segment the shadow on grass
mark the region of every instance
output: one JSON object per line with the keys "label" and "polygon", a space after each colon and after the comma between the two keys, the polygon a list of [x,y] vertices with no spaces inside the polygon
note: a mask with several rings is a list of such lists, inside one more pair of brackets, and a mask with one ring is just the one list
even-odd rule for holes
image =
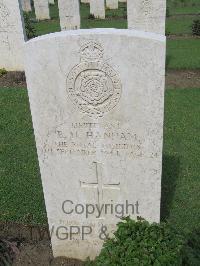
{"label": "shadow on grass", "polygon": [[179,158],[173,156],[163,155],[163,166],[162,175],[162,179],[161,206],[161,221],[165,221],[169,216],[170,212],[170,208],[172,203],[176,187],[176,179],[178,178],[180,166],[180,162]]}
{"label": "shadow on grass", "polygon": [[167,54],[166,57],[166,65],[165,66],[167,70],[169,67],[170,62],[172,57],[170,57],[172,56]]}
{"label": "shadow on grass", "polygon": [[183,250],[183,265],[186,266],[196,266],[200,265],[200,228],[198,225],[187,237],[187,241],[185,246]]}

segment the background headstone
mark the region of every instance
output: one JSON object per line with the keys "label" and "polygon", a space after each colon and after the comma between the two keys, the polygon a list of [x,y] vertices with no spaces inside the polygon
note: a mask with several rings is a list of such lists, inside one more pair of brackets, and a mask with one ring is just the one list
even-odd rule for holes
{"label": "background headstone", "polygon": [[127,0],[127,6],[128,24],[128,28],[138,30],[157,33],[160,34],[165,35],[165,30],[166,8],[166,1],[160,0],[142,0],[144,1],[138,0]]}
{"label": "background headstone", "polygon": [[36,19],[41,20],[50,19],[49,6],[49,1],[47,0],[34,0],[34,4],[35,10]]}
{"label": "background headstone", "polygon": [[55,0],[49,0],[49,4],[55,4]]}
{"label": "background headstone", "polygon": [[94,15],[95,18],[98,18],[105,19],[105,1],[103,0],[90,0],[90,14]]}
{"label": "background headstone", "polygon": [[31,0],[21,0],[22,7],[23,11],[28,12],[32,11],[31,2]]}
{"label": "background headstone", "polygon": [[79,0],[58,0],[59,13],[61,30],[79,29],[80,27],[80,11]]}
{"label": "background headstone", "polygon": [[21,11],[21,6],[17,0],[0,0],[0,68],[5,68],[5,69],[14,71],[19,70],[24,70],[24,65],[23,60],[24,56],[23,47],[25,39],[24,34],[23,21]]}
{"label": "background headstone", "polygon": [[[165,37],[157,34],[134,31],[135,30],[96,29],[88,30],[67,31],[37,38],[26,43],[26,74],[34,129],[50,230],[52,234],[52,245],[54,257],[65,256],[79,259],[94,258],[100,251],[104,237],[100,234],[106,225],[106,233],[113,232],[120,217],[129,215],[133,218],[140,216],[149,221],[159,222],[160,218],[161,178],[163,129],[164,95],[165,61]],[[88,203],[100,208],[106,204],[114,205],[114,213],[109,209],[98,216],[97,210],[87,217],[86,210],[82,212],[82,205],[85,209]],[[124,212],[120,211],[124,205]],[[68,234],[71,229],[73,234]],[[92,231],[89,235],[90,227]]]}
{"label": "background headstone", "polygon": [[106,0],[106,6],[110,9],[118,9],[118,0]]}

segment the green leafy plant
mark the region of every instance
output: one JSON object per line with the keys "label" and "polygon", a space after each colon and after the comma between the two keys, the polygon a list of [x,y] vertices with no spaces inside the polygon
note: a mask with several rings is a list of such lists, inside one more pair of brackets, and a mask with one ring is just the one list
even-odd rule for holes
{"label": "green leafy plant", "polygon": [[192,34],[198,36],[200,36],[200,20],[194,20],[192,26]]}
{"label": "green leafy plant", "polygon": [[5,68],[1,68],[3,69],[0,69],[0,77],[6,74],[7,74],[7,70]]}
{"label": "green leafy plant", "polygon": [[0,238],[0,265],[3,266],[8,266],[12,265],[12,263],[15,257],[19,252],[18,249],[15,244],[9,242],[5,240],[1,240]]}
{"label": "green leafy plant", "polygon": [[183,265],[186,266],[196,266],[200,265],[200,227],[198,228],[196,228],[193,232],[189,234],[188,239],[184,248],[183,253]]}
{"label": "green leafy plant", "polygon": [[28,12],[23,12],[24,21],[26,34],[27,38],[30,39],[36,37],[36,31],[31,21],[30,16]]}
{"label": "green leafy plant", "polygon": [[93,262],[91,261],[86,262],[86,266],[140,266],[138,265],[146,266],[153,265],[157,266],[168,265],[178,266],[182,264],[182,249],[184,245],[184,241],[183,237],[178,234],[171,226],[165,223],[157,224],[156,223],[150,224],[146,221],[138,220],[140,221],[135,221],[129,218],[125,218],[123,221],[118,224],[117,230],[114,234],[113,238],[107,240],[104,244],[101,252],[99,256]]}
{"label": "green leafy plant", "polygon": [[95,18],[94,14],[89,14],[88,19],[92,20],[96,19]]}

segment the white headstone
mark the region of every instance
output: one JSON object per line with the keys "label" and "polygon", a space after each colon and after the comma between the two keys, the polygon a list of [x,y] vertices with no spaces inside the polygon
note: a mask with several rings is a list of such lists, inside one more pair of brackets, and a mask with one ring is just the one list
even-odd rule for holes
{"label": "white headstone", "polygon": [[81,0],[81,3],[90,3],[90,0]]}
{"label": "white headstone", "polygon": [[49,6],[49,1],[47,0],[34,0],[34,4],[35,10],[36,19],[41,20],[50,19]]}
{"label": "white headstone", "polygon": [[55,4],[55,0],[49,0],[49,4],[53,4],[54,5]]}
{"label": "white headstone", "polygon": [[79,0],[58,0],[59,13],[61,30],[79,29],[80,27],[80,13]]}
{"label": "white headstone", "polygon": [[24,40],[25,42],[23,23],[22,17],[18,0],[0,0],[0,68],[4,68],[8,70],[24,70],[23,58],[24,56],[23,50]]}
{"label": "white headstone", "polygon": [[22,7],[23,11],[28,12],[32,11],[31,2],[31,0],[21,0]]}
{"label": "white headstone", "polygon": [[90,0],[90,14],[94,15],[95,18],[105,19],[105,1],[103,0]]}
{"label": "white headstone", "polygon": [[128,24],[128,28],[132,29],[145,31],[150,32],[152,32],[165,35],[165,30],[166,8],[166,1],[162,0],[142,0],[144,1],[138,0],[127,0],[127,6]]}
{"label": "white headstone", "polygon": [[152,222],[159,222],[160,218],[161,178],[163,129],[164,93],[165,61],[165,36],[131,30],[101,29],[87,30],[67,31],[33,39],[26,44],[26,74],[33,122],[44,192],[50,230],[52,234],[52,246],[54,256],[63,256],[80,259],[93,258],[100,252],[105,234],[113,232],[120,217],[129,215],[134,218],[140,216]]}
{"label": "white headstone", "polygon": [[106,6],[110,9],[118,9],[118,0],[106,0]]}

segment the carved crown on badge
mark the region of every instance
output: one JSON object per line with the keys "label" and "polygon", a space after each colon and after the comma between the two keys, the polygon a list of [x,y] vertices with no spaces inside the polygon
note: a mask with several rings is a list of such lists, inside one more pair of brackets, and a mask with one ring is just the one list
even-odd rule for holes
{"label": "carved crown on badge", "polygon": [[81,61],[84,62],[96,62],[103,59],[103,49],[99,43],[93,41],[89,41],[82,46],[80,50],[81,57]]}
{"label": "carved crown on badge", "polygon": [[0,0],[0,16],[1,18],[0,23],[0,27],[1,31],[6,31],[5,27],[9,26],[8,25],[7,17],[10,15],[9,11],[5,5],[2,0]]}
{"label": "carved crown on badge", "polygon": [[102,117],[106,113],[110,111],[116,106],[120,99],[121,95],[121,83],[118,75],[114,69],[103,60],[104,50],[99,42],[93,41],[89,41],[81,46],[80,53],[80,63],[73,68],[68,75],[67,80],[67,90],[69,97],[73,103],[79,110],[82,113],[86,114],[91,117]]}

